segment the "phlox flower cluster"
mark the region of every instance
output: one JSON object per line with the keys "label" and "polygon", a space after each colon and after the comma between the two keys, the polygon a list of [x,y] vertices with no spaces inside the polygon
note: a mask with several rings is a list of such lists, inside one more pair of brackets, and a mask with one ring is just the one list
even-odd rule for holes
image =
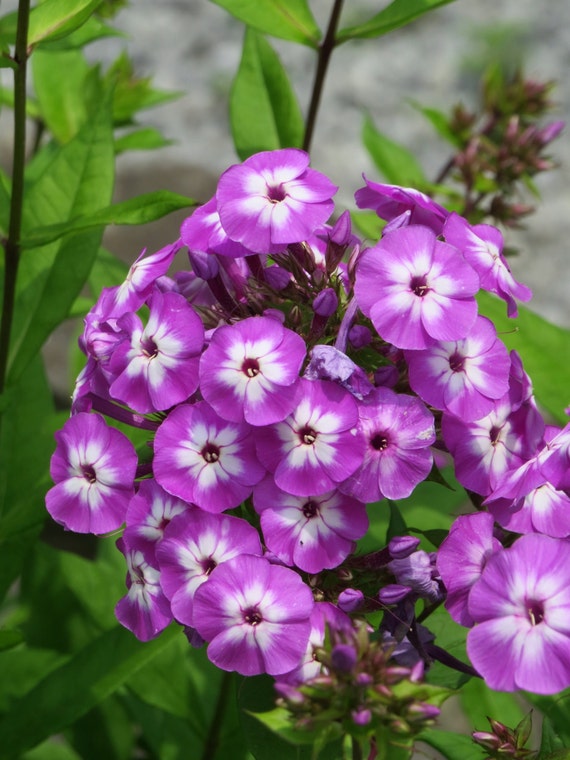
{"label": "phlox flower cluster", "polygon": [[[74,388],[71,416],[57,436],[46,508],[68,530],[101,534],[122,530],[118,545],[127,567],[127,592],[115,607],[118,620],[142,640],[152,639],[175,620],[193,645],[207,644],[210,660],[222,669],[275,676],[285,691],[332,670],[367,680],[357,651],[376,663],[367,646],[354,644],[368,612],[382,608],[381,638],[386,656],[420,673],[443,652],[415,618],[415,603],[445,604],[454,620],[469,628],[468,651],[474,669],[494,688],[553,692],[570,685],[570,517],[570,430],[547,427],[534,401],[532,387],[517,353],[507,351],[490,320],[479,313],[475,294],[482,288],[504,300],[510,316],[531,292],[515,280],[504,257],[500,231],[487,225],[472,225],[416,190],[370,182],[355,194],[358,207],[374,209],[386,223],[381,238],[370,246],[357,238],[345,211],[333,222],[335,185],[309,165],[309,155],[298,149],[284,149],[255,155],[223,173],[215,195],[183,222],[178,240],[155,254],[140,254],[122,285],[104,290],[87,316],[80,344],[88,360]],[[357,542],[367,534],[370,514],[408,496],[436,470],[442,451],[448,454],[460,483],[481,501],[481,512],[459,517],[438,552],[428,550],[413,536],[400,536],[371,554],[361,554]],[[113,420],[143,431],[149,444],[137,450]],[[351,707],[359,726],[374,718],[374,706]]]}

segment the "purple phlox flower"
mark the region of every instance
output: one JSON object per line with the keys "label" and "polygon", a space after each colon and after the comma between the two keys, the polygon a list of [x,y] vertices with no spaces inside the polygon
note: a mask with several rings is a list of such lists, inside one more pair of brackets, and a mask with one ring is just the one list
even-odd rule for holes
{"label": "purple phlox flower", "polygon": [[518,539],[511,548],[495,553],[489,557],[480,578],[472,587],[468,601],[469,613],[476,624],[467,636],[467,650],[469,658],[490,688],[501,691],[527,690],[539,694],[553,694],[570,686],[570,545],[568,541],[537,534],[527,534]]}
{"label": "purple phlox flower", "polygon": [[543,471],[543,464],[551,455],[550,442],[559,434],[559,428],[547,425],[545,433],[545,443],[534,456],[526,461],[516,469],[508,471],[499,481],[498,485],[488,497],[485,502],[497,521],[504,527],[517,533],[538,532],[555,537],[565,537],[570,535],[570,498],[564,490],[556,488],[547,478]]}
{"label": "purple phlox flower", "polygon": [[283,491],[276,486],[270,474],[255,487],[253,496],[255,508],[261,515],[261,526],[267,548],[288,565],[294,565],[309,573],[317,573],[324,569],[331,569],[338,566],[354,549],[354,542],[364,535],[368,527],[368,520],[365,505],[335,490],[317,496],[294,496]]}
{"label": "purple phlox flower", "polygon": [[288,672],[298,665],[305,653],[310,633],[310,618],[314,603],[312,593],[294,570],[271,564],[261,556],[241,555],[218,565],[197,591],[194,598],[194,626],[208,643],[208,657],[219,668],[249,676],[264,673],[278,675]]}
{"label": "purple phlox flower", "polygon": [[296,384],[301,366],[306,354],[306,347],[302,338],[271,317],[251,317],[235,324],[221,326],[213,333],[209,346],[203,354],[200,363],[200,388],[203,396],[222,418],[235,422],[246,421],[252,425],[260,426],[281,421],[292,412],[295,402]]}
{"label": "purple phlox flower", "polygon": [[207,283],[196,275],[194,271],[184,270],[175,273],[176,292],[178,292],[191,304],[197,307],[205,307],[210,308],[216,303],[216,299]]}
{"label": "purple phlox flower", "polygon": [[81,412],[88,412],[92,410],[93,406],[93,395],[110,401],[108,381],[101,368],[100,362],[92,356],[89,356],[86,364],[77,377],[71,401],[71,414],[74,415]]}
{"label": "purple phlox flower", "polygon": [[209,253],[201,251],[195,251],[189,250],[189,260],[192,270],[198,278],[207,281],[216,278],[219,274],[220,269],[218,259],[213,255]]}
{"label": "purple phlox flower", "polygon": [[456,477],[463,486],[483,496],[487,496],[498,487],[500,479],[507,471],[517,468],[533,455],[544,431],[544,423],[532,405],[524,404],[514,411],[510,403],[510,395],[508,392],[503,398],[495,401],[493,410],[487,415],[478,420],[467,423],[454,416],[444,413],[442,419],[442,432],[445,443],[454,460]]}
{"label": "purple phlox flower", "polygon": [[351,394],[332,382],[324,380],[309,380],[301,378],[298,383],[294,411],[284,421],[256,430],[256,446],[259,459],[274,476],[278,487],[297,496],[313,496],[323,494],[335,489],[338,483],[350,475],[361,464],[363,452],[363,439],[357,428],[358,414],[357,404]]}
{"label": "purple phlox flower", "polygon": [[420,597],[432,602],[439,601],[442,597],[442,590],[439,580],[439,573],[434,563],[435,556],[422,550],[418,550],[404,558],[392,560],[387,566],[394,576],[399,585],[409,587]]}
{"label": "purple phlox flower", "polygon": [[254,252],[235,240],[230,238],[222,226],[218,212],[216,198],[215,196],[205,204],[196,209],[182,224],[180,232],[182,241],[188,248],[190,252],[201,252],[210,256],[214,253],[234,258],[252,255]]}
{"label": "purple phlox flower", "polygon": [[309,157],[306,152],[296,149],[284,149],[258,153],[250,157],[240,165],[231,166],[220,178],[216,194],[218,211],[223,228],[230,238],[257,252],[264,253],[275,253],[289,244],[305,241],[322,224],[327,221],[334,208],[332,197],[338,189],[326,176],[309,167]]}
{"label": "purple phlox flower", "polygon": [[153,478],[140,481],[137,492],[132,498],[127,509],[126,520],[126,529],[123,535],[129,544],[141,548],[153,558],[156,547],[163,537],[165,529],[174,517],[190,508],[188,504],[165,491]]}
{"label": "purple phlox flower", "polygon": [[190,405],[180,405],[173,410],[157,431],[154,444],[155,453],[153,467],[156,480],[169,492],[188,502],[192,502],[208,512],[220,512],[237,506],[251,494],[253,485],[260,481],[265,474],[265,469],[257,459],[250,426],[245,423],[234,423],[221,419],[205,401]]}
{"label": "purple phlox flower", "polygon": [[384,498],[399,499],[408,497],[417,485],[426,478],[430,471],[433,463],[430,447],[435,441],[434,417],[419,398],[397,393],[387,388],[375,388],[359,406],[360,427],[366,443],[364,458],[359,468],[339,486],[341,490],[365,502],[373,502]]}
{"label": "purple phlox flower", "polygon": [[330,345],[316,344],[311,351],[310,360],[303,376],[311,380],[331,380],[347,390],[356,398],[361,400],[373,390],[373,385],[368,379],[366,373],[343,352]]}
{"label": "purple phlox flower", "polygon": [[296,667],[289,672],[282,675],[278,678],[279,683],[286,683],[294,685],[299,685],[316,677],[324,670],[321,664],[315,657],[315,651],[324,645],[327,629],[332,636],[341,635],[351,636],[353,630],[352,623],[349,617],[336,606],[328,602],[316,602],[313,608],[310,619],[311,628],[306,650]]}
{"label": "purple phlox flower", "polygon": [[147,257],[145,248],[139,256],[131,266],[125,280],[121,285],[111,289],[104,289],[104,302],[100,305],[104,307],[106,319],[117,318],[128,312],[134,312],[142,305],[150,294],[156,280],[166,274],[177,252],[183,247],[183,243],[180,239]]}
{"label": "purple phlox flower", "polygon": [[356,269],[355,294],[361,311],[371,319],[380,337],[398,347],[405,349],[424,349],[438,341],[453,341],[465,338],[474,324],[477,314],[477,304],[474,297],[479,288],[479,277],[456,248],[438,240],[433,231],[426,227],[414,225],[392,231],[386,235],[374,246],[361,252]]}
{"label": "purple phlox flower", "polygon": [[509,317],[516,317],[518,313],[515,299],[525,302],[532,298],[532,291],[526,286],[516,281],[513,276],[506,259],[502,253],[503,245],[503,238],[501,232],[495,227],[484,224],[472,226],[462,217],[453,212],[446,220],[443,232],[446,241],[461,250],[468,263],[473,267],[480,277],[481,288],[496,294],[506,302]]}
{"label": "purple phlox flower", "polygon": [[373,209],[379,217],[389,222],[405,214],[405,224],[428,226],[437,234],[441,233],[445,221],[449,214],[447,210],[438,204],[425,194],[415,189],[370,181],[363,175],[366,186],[356,191],[355,196],[356,203],[359,208]]}
{"label": "purple phlox flower", "polygon": [[567,423],[565,427],[550,439],[547,444],[547,450],[541,460],[540,465],[541,471],[556,488],[563,490],[570,490],[570,423]]}
{"label": "purple phlox flower", "polygon": [[163,593],[159,582],[160,578],[160,573],[152,556],[140,548],[129,545],[126,539],[122,538],[117,541],[117,547],[124,554],[128,568],[126,582],[128,593],[117,604],[115,608],[115,614],[119,622],[136,636],[140,641],[148,641],[154,638],[172,622],[173,618],[168,601]]}
{"label": "purple phlox flower", "polygon": [[129,337],[114,352],[111,361],[111,367],[116,376],[110,387],[110,395],[141,413],[147,413],[168,408],[187,399],[198,388],[198,373],[199,355],[204,343],[204,330],[201,320],[181,295],[174,293],[163,294],[155,290],[149,299],[150,315],[145,327],[135,313],[126,314],[119,319],[119,324]]}
{"label": "purple phlox flower", "polygon": [[117,529],[124,521],[129,501],[134,492],[134,480],[137,464],[137,457],[133,446],[123,433],[107,425],[103,417],[97,414],[79,413],[67,420],[63,428],[55,434],[57,446],[50,463],[50,474],[56,485],[46,493],[46,507],[53,519],[67,529],[80,533],[103,534]]}
{"label": "purple phlox flower", "polygon": [[109,318],[102,312],[101,298],[84,318],[84,331],[79,340],[79,345],[81,349],[87,356],[96,359],[101,373],[109,383],[115,378],[109,365],[113,353],[117,347],[126,337],[124,332],[117,324],[117,319]]}
{"label": "purple phlox flower", "polygon": [[496,399],[500,398],[509,390],[509,374],[511,363],[507,349],[497,337],[495,328],[490,320],[479,316],[465,339],[452,342],[439,342],[421,351],[405,351],[405,357],[409,367],[409,380],[411,388],[426,402],[437,409],[445,410],[467,422],[481,418],[490,412]]}
{"label": "purple phlox flower", "polygon": [[494,553],[502,549],[500,542],[493,535],[494,520],[491,514],[484,512],[459,516],[452,525],[448,535],[439,548],[437,555],[437,567],[447,591],[445,606],[454,621],[466,627],[471,627],[474,622],[468,610],[468,597],[474,583],[478,580],[489,557]]}
{"label": "purple phlox flower", "polygon": [[176,620],[188,626],[193,625],[193,599],[197,589],[220,563],[242,554],[261,555],[262,550],[258,532],[243,519],[227,515],[211,514],[191,505],[187,510],[172,520],[165,531],[165,535],[157,550],[157,557],[161,573],[160,582],[166,597],[170,600],[172,612]]}

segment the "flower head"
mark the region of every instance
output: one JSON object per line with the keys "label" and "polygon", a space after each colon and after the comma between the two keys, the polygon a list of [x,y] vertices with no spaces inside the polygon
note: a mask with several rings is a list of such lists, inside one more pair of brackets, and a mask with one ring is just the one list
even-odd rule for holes
{"label": "flower head", "polygon": [[332,198],[337,189],[324,174],[309,168],[309,155],[297,148],[256,153],[241,164],[230,167],[220,178],[216,194],[219,217],[224,230],[231,239],[239,242],[251,250],[261,253],[277,252],[289,244],[305,241],[331,214],[334,206]]}

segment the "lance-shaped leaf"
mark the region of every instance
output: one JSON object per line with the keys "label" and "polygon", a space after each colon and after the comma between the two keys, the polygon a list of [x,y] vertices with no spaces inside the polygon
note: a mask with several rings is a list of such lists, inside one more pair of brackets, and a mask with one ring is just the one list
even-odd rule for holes
{"label": "lance-shaped leaf", "polygon": [[95,639],[61,666],[48,675],[21,698],[13,702],[0,723],[0,742],[5,760],[21,757],[24,751],[35,746],[50,736],[60,732],[116,691],[135,672],[171,644],[174,638],[181,635],[180,630],[173,627],[166,630],[158,639],[142,644],[129,631],[117,626]]}
{"label": "lance-shaped leaf", "polygon": [[158,129],[151,127],[143,127],[145,128],[136,129],[128,133],[123,135],[115,140],[115,153],[119,154],[128,150],[151,150],[171,145],[174,141],[165,138]]}
{"label": "lance-shaped leaf", "polygon": [[426,729],[419,734],[417,738],[440,752],[448,760],[481,760],[482,754],[481,747],[473,743],[471,737],[447,731],[431,729]]}
{"label": "lance-shaped leaf", "polygon": [[309,8],[307,0],[211,0],[216,4],[221,6],[238,19],[253,28],[272,36],[304,44],[316,49],[321,35],[320,30]]}
{"label": "lance-shaped leaf", "polygon": [[520,355],[525,369],[532,379],[535,395],[541,406],[551,414],[562,426],[568,421],[564,410],[568,404],[568,389],[570,385],[570,364],[566,361],[560,361],[560,357],[566,357],[570,343],[570,331],[549,322],[525,307],[518,305],[519,316],[515,319],[509,319],[506,314],[506,305],[503,301],[487,293],[482,292],[478,294],[479,311],[492,320],[503,341],[509,349],[516,349]]}
{"label": "lance-shaped leaf", "polygon": [[362,137],[364,145],[368,151],[376,166],[388,183],[405,186],[422,187],[426,185],[427,181],[422,168],[412,152],[403,146],[387,137],[377,130],[370,117],[366,117],[363,124]]}
{"label": "lance-shaped leaf", "polygon": [[[81,52],[77,50],[58,52],[45,52],[38,49],[31,58],[33,74],[34,88],[40,113],[40,119],[44,121],[47,128],[60,143],[66,143],[75,136],[87,119],[88,109],[88,100],[85,87],[97,85],[93,75],[97,72],[92,72],[89,78],[90,68]],[[60,85],[65,81],[65,86]]]}
{"label": "lance-shaped leaf", "polygon": [[46,516],[44,497],[49,484],[49,460],[54,444],[53,434],[58,425],[53,408],[53,399],[44,374],[41,358],[38,354],[29,366],[29,371],[23,374],[18,383],[8,388],[1,398],[6,402],[0,410],[2,421],[0,432],[0,544],[0,601],[20,573],[39,533]]}
{"label": "lance-shaped leaf", "polygon": [[38,228],[24,238],[21,244],[26,248],[44,246],[66,235],[93,229],[109,225],[139,225],[154,221],[172,212],[197,205],[197,201],[167,190],[162,190],[144,194],[120,203],[114,204],[89,214],[79,216],[67,222]]}
{"label": "lance-shaped leaf", "polygon": [[101,0],[47,0],[33,9],[30,16],[28,39],[28,45],[32,46],[42,41],[59,39],[79,28],[91,15],[96,8],[101,4]]}
{"label": "lance-shaped leaf", "polygon": [[272,150],[285,147],[299,147],[302,143],[304,128],[303,118],[294,93],[279,58],[265,38],[253,30],[248,28],[245,35],[242,57],[230,96],[230,120],[233,137],[237,153],[242,160],[261,150]]}
{"label": "lance-shaped leaf", "polygon": [[[110,98],[108,93],[98,99],[92,115],[73,139],[63,147],[45,146],[29,169],[33,179],[24,195],[23,236],[38,226],[60,223],[64,220],[87,214],[111,201],[114,176],[114,157]],[[98,250],[102,232],[79,232],[66,237],[63,241],[46,246],[40,251],[23,249],[20,263],[10,357],[10,381],[14,383],[40,349],[48,335],[68,314],[87,277]]]}
{"label": "lance-shaped leaf", "polygon": [[341,43],[354,38],[373,38],[381,36],[408,24],[428,12],[453,1],[454,0],[394,0],[391,4],[362,24],[342,29],[337,36],[337,42]]}

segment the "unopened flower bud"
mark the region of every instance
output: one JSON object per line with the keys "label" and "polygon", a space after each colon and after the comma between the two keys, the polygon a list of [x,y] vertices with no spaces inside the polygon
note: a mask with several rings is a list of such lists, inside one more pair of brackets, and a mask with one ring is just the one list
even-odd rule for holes
{"label": "unopened flower bud", "polygon": [[440,715],[440,709],[434,705],[426,703],[417,703],[411,705],[408,710],[408,716],[416,720],[432,720]]}
{"label": "unopened flower bud", "polygon": [[277,692],[278,696],[286,700],[291,703],[299,705],[303,703],[305,699],[303,694],[293,686],[284,682],[276,682],[274,685],[275,691]]}
{"label": "unopened flower bud", "polygon": [[338,306],[338,298],[333,288],[326,288],[317,295],[313,301],[313,309],[316,314],[323,317],[329,317],[334,314]]}
{"label": "unopened flower bud", "polygon": [[360,726],[364,726],[369,724],[372,718],[372,712],[368,709],[359,709],[351,712],[351,716],[355,724]]}
{"label": "unopened flower bud", "polygon": [[344,644],[338,644],[333,649],[331,653],[331,667],[336,671],[342,673],[348,673],[352,671],[357,661],[357,654],[355,650],[352,646]]}
{"label": "unopened flower bud", "polygon": [[389,552],[393,559],[404,559],[414,552],[420,544],[420,540],[418,537],[410,536],[395,536],[390,541],[388,545]]}
{"label": "unopened flower bud", "polygon": [[378,596],[380,602],[386,605],[391,605],[396,604],[404,599],[411,591],[411,587],[397,584],[389,584],[380,589]]}
{"label": "unopened flower bud", "polygon": [[201,251],[189,251],[189,259],[194,272],[200,278],[204,280],[210,280],[217,276],[219,272],[219,267],[218,262],[214,255]]}
{"label": "unopened flower bud", "polygon": [[349,330],[348,339],[352,346],[356,349],[369,345],[372,339],[372,334],[369,328],[363,325],[355,325]]}
{"label": "unopened flower bud", "polygon": [[337,603],[339,608],[344,612],[347,613],[353,612],[359,609],[362,605],[364,598],[362,591],[351,588],[347,588],[339,594]]}
{"label": "unopened flower bud", "polygon": [[374,373],[374,381],[376,386],[391,388],[395,386],[399,378],[399,373],[397,368],[392,365],[379,367]]}
{"label": "unopened flower bud", "polygon": [[264,269],[264,273],[267,284],[272,288],[277,291],[284,289],[292,281],[292,275],[286,270],[275,264]]}

